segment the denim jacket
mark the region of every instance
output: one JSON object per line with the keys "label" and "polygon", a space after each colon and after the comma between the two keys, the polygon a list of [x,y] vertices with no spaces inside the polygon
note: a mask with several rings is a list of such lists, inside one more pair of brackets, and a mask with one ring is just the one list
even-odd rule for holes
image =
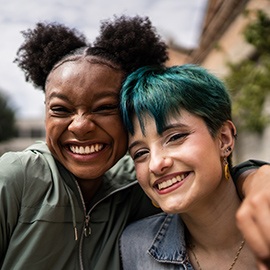
{"label": "denim jacket", "polygon": [[133,223],[126,228],[121,237],[120,243],[123,266],[123,270],[156,270],[169,269],[194,270],[188,259],[184,234],[184,226],[179,216],[162,213],[149,217],[148,217]]}

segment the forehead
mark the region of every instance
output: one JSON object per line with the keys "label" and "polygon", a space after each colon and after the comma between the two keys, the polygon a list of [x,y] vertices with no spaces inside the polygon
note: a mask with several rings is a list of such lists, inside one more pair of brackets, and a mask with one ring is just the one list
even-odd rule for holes
{"label": "forehead", "polygon": [[[166,116],[166,120],[160,127],[160,134],[165,131],[169,129],[180,128],[195,128],[202,125],[206,127],[206,124],[203,118],[184,109],[180,109],[179,111],[174,113],[170,113]],[[150,113],[142,113],[142,114],[139,118],[137,115],[133,115],[132,121],[134,126],[134,129],[135,133],[141,133],[145,136],[147,132],[154,132],[158,133],[159,118],[151,115],[148,114]]]}
{"label": "forehead", "polygon": [[123,78],[123,71],[115,69],[107,65],[102,63],[92,62],[85,58],[74,61],[67,61],[58,66],[52,71],[48,77],[46,85],[46,95],[53,90],[58,90],[69,92],[69,91],[82,92],[88,91],[89,92],[115,91],[115,92],[119,93],[121,85]]}
{"label": "forehead", "polygon": [[67,60],[56,66],[50,73],[47,80],[47,83],[53,80],[56,76],[61,76],[63,80],[65,80],[75,76],[77,77],[82,76],[86,78],[89,77],[104,76],[105,73],[107,75],[105,79],[113,77],[123,77],[123,71],[112,65],[103,61],[98,61],[98,58],[88,57],[81,58],[72,60]]}

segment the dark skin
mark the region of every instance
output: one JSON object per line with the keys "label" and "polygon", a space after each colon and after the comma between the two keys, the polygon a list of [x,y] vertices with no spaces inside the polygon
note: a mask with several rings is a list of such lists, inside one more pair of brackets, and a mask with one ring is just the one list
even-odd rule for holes
{"label": "dark skin", "polygon": [[122,79],[122,73],[102,64],[94,64],[84,59],[77,61],[69,61],[62,64],[52,71],[48,79],[45,96],[46,100],[46,140],[50,150],[56,159],[71,172],[75,175],[80,186],[85,201],[89,202],[101,185],[103,175],[107,171],[126,153],[127,143],[127,137],[121,119],[118,108],[119,98],[119,91]]}

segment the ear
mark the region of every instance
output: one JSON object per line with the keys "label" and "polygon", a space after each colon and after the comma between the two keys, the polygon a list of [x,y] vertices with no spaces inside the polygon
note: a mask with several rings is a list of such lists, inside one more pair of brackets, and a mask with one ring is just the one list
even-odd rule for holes
{"label": "ear", "polygon": [[[223,123],[222,127],[220,128],[219,137],[220,141],[220,145],[221,155],[224,156],[224,153],[228,153],[228,156],[234,148],[235,142],[236,132],[236,128],[232,121],[228,120],[227,121]],[[231,151],[225,151],[229,149],[231,149]],[[226,157],[226,154],[225,155]]]}

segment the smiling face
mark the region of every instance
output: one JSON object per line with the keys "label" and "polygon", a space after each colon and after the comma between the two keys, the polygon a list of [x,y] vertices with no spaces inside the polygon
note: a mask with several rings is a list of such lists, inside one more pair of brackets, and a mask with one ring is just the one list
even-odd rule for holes
{"label": "smiling face", "polygon": [[109,169],[125,154],[127,147],[127,135],[124,129],[118,109],[119,101],[119,93],[123,76],[121,72],[102,64],[92,63],[84,59],[79,61],[70,61],[64,63],[51,72],[47,81],[45,94],[46,102],[46,139],[48,146],[54,157],[79,179],[95,179],[100,177]]}
{"label": "smiling face", "polygon": [[161,135],[157,134],[155,121],[147,115],[144,119],[145,121],[145,136],[142,134],[138,120],[134,119],[135,134],[129,136],[129,148],[131,156],[134,160],[138,180],[140,184],[149,197],[153,200],[161,207],[163,211],[170,213],[180,213],[187,212],[197,206],[200,206],[207,202],[211,204],[214,196],[218,197],[224,190],[224,185],[228,185],[223,178],[223,164],[222,164],[226,142],[229,142],[231,131],[231,126],[225,124],[215,138],[210,135],[209,130],[202,118],[189,113],[182,109],[180,116],[168,118],[168,123],[165,127]]}

